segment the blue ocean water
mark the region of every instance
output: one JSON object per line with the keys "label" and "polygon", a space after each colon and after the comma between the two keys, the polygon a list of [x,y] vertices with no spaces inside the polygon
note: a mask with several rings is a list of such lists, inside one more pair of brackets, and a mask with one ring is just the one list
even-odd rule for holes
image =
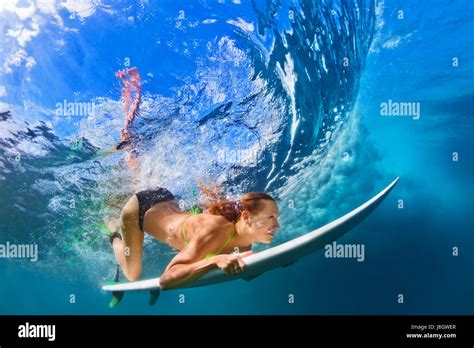
{"label": "blue ocean water", "polygon": [[[417,3],[406,1],[108,1],[15,1],[0,3],[0,23],[3,35],[0,47],[0,205],[0,243],[38,244],[38,261],[0,258],[0,314],[474,314],[473,163],[474,4],[470,1],[434,1]],[[137,190],[158,185],[169,188],[189,208],[197,179],[220,181],[230,196],[262,189],[278,198],[282,229],[271,247],[331,221],[366,201],[399,175],[400,182],[380,207],[365,221],[336,242],[365,245],[365,260],[327,258],[322,250],[289,267],[275,270],[248,282],[238,281],[207,287],[163,292],[157,305],[148,308],[148,293],[128,294],[115,310],[107,308],[109,297],[99,287],[114,277],[114,258],[103,229],[104,218],[118,213],[118,202]],[[120,90],[115,71],[136,65],[142,77],[143,95],[140,112],[131,129],[139,167],[133,171],[126,163],[127,152],[105,153],[118,143],[124,122]],[[144,278],[158,276],[176,251],[147,237],[144,252]],[[413,106],[410,115],[382,115],[383,104]],[[64,115],[64,103],[83,103],[94,110]]]}

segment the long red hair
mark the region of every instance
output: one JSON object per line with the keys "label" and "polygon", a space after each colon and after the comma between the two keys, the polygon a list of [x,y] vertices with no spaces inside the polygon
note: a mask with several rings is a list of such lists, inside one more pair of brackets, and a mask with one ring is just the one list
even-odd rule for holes
{"label": "long red hair", "polygon": [[236,223],[245,209],[250,213],[258,213],[263,207],[261,200],[270,200],[275,202],[275,199],[269,195],[263,192],[249,192],[244,194],[237,200],[233,200],[227,199],[222,195],[220,185],[215,184],[213,189],[205,186],[202,182],[198,184],[205,199],[201,198],[201,202],[204,206],[204,211],[209,214],[220,215],[224,217],[231,222]]}

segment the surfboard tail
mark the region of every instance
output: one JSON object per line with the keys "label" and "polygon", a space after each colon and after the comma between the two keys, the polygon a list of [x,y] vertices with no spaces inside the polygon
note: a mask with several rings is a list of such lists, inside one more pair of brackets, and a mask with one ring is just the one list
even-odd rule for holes
{"label": "surfboard tail", "polygon": [[[109,308],[113,309],[114,308],[121,302],[125,293],[124,291],[113,291],[112,294],[112,298],[109,304]],[[150,291],[149,306],[152,306],[156,304],[159,298],[160,294],[160,289],[155,289]]]}

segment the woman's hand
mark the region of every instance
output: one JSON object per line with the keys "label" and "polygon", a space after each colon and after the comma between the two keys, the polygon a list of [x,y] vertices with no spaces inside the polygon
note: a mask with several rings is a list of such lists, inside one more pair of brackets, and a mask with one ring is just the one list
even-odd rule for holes
{"label": "woman's hand", "polygon": [[215,256],[216,258],[216,266],[223,271],[230,275],[234,275],[240,273],[245,269],[246,265],[241,259],[252,254],[254,252],[251,250],[243,253],[233,254],[224,254]]}

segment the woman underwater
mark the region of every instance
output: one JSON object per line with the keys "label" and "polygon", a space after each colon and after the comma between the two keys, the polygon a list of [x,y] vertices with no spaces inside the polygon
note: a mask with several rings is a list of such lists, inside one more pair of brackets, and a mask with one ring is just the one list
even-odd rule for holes
{"label": "woman underwater", "polygon": [[[157,239],[180,251],[168,265],[160,278],[160,289],[168,289],[182,286],[191,282],[216,267],[231,275],[240,273],[246,266],[241,259],[251,254],[251,244],[258,242],[267,244],[271,242],[280,226],[278,222],[278,208],[274,199],[265,193],[257,192],[246,193],[238,200],[222,200],[207,204],[204,213],[198,215],[182,211],[171,192],[164,188],[158,188],[138,192],[132,196],[122,209],[120,218],[121,234],[116,231],[111,238],[113,249],[117,260],[128,280],[133,281],[140,277],[142,268],[142,251],[145,231]],[[243,253],[230,254],[236,247]]]}

